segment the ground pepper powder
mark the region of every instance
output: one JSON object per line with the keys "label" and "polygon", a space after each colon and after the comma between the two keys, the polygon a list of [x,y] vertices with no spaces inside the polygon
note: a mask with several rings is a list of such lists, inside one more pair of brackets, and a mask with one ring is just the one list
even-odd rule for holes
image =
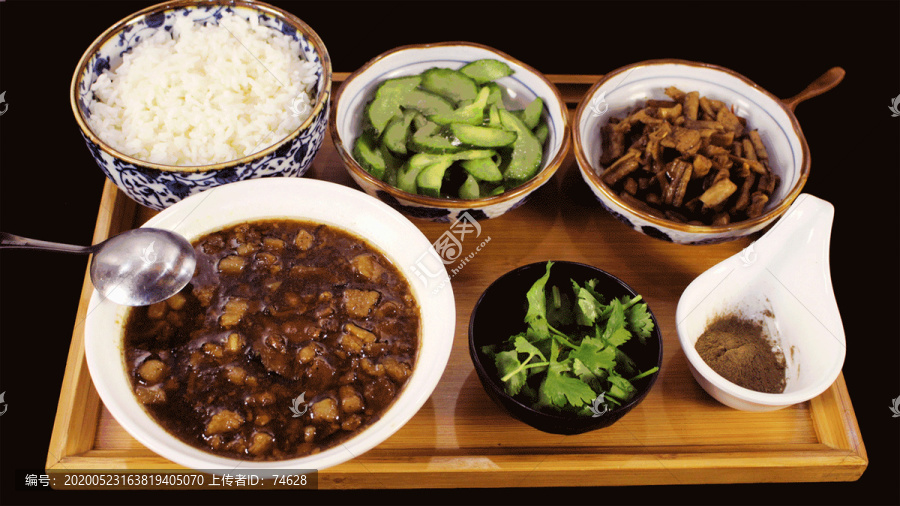
{"label": "ground pepper powder", "polygon": [[694,347],[706,363],[716,372],[733,383],[745,388],[766,393],[782,393],[785,387],[785,362],[783,354],[773,350],[773,346],[768,340],[761,323],[746,319],[738,315],[730,314],[718,318],[711,323],[697,341]]}

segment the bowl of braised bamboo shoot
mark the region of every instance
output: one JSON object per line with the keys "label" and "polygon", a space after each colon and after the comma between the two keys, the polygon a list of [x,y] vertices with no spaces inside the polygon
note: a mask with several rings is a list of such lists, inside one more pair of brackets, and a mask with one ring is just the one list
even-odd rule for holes
{"label": "bowl of braised bamboo shoot", "polygon": [[733,240],[761,230],[780,217],[800,193],[810,173],[810,150],[792,109],[802,100],[831,89],[843,76],[843,70],[834,68],[793,99],[781,100],[737,72],[710,64],[671,59],[639,62],[608,73],[590,89],[576,110],[573,128],[575,151],[581,175],[603,207],[628,226],[651,237],[682,244],[707,244]]}

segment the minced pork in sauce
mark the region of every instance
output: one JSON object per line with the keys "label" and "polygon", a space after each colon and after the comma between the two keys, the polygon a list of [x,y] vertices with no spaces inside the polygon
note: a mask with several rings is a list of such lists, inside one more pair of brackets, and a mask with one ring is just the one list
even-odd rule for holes
{"label": "minced pork in sauce", "polygon": [[361,239],[333,227],[307,222],[272,220],[242,224],[205,236],[194,243],[198,258],[196,276],[182,292],[161,303],[133,309],[128,318],[125,335],[125,358],[137,397],[159,423],[186,443],[222,456],[254,460],[281,460],[315,453],[342,442],[378,419],[402,389],[414,367],[419,342],[419,309],[406,279],[380,252]]}

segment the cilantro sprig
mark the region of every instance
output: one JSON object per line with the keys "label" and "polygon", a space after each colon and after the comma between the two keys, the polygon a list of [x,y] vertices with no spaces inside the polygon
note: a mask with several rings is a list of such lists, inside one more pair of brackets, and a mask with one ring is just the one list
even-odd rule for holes
{"label": "cilantro sprig", "polygon": [[606,298],[595,289],[599,280],[593,279],[581,284],[572,279],[572,292],[564,293],[559,286],[547,287],[553,262],[547,262],[545,274],[532,285],[526,295],[528,305],[524,321],[527,325],[526,330],[509,338],[502,344],[482,347],[482,352],[493,360],[506,392],[540,409],[589,415],[592,402],[602,393],[609,404],[620,405],[629,401],[637,392],[633,382],[658,372],[658,366],[639,373],[635,364],[619,347],[635,337],[644,345],[654,329],[654,323],[641,297],[623,297],[604,302]]}

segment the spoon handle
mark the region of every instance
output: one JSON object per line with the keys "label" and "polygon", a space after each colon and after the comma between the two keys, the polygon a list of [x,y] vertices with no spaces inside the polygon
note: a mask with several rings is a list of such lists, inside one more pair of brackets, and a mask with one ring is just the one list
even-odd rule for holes
{"label": "spoon handle", "polygon": [[827,71],[808,86],[803,91],[792,97],[782,101],[793,113],[799,103],[822,94],[830,90],[839,84],[843,79],[845,75],[844,69],[840,67],[833,67]]}
{"label": "spoon handle", "polygon": [[95,249],[91,246],[78,246],[26,238],[3,232],[0,232],[0,249],[4,248],[17,249],[32,249],[54,251],[84,254],[90,254]]}

